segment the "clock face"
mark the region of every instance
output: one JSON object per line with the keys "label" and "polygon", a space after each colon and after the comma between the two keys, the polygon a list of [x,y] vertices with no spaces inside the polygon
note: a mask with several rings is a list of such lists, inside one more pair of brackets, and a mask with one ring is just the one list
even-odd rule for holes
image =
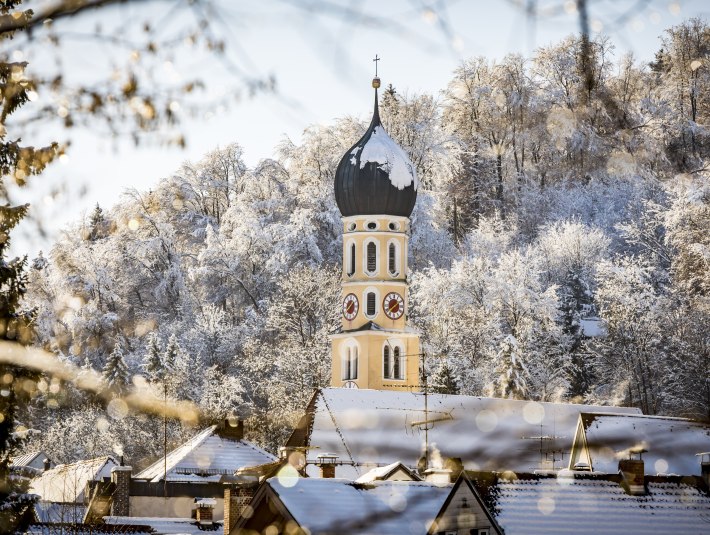
{"label": "clock face", "polygon": [[343,315],[347,320],[353,320],[356,316],[358,312],[359,308],[359,303],[357,298],[354,294],[350,293],[345,297],[343,301],[343,305],[342,309]]}
{"label": "clock face", "polygon": [[404,311],[404,301],[401,295],[395,292],[389,292],[385,297],[383,302],[384,310],[385,314],[391,319],[395,320],[399,318],[403,315]]}

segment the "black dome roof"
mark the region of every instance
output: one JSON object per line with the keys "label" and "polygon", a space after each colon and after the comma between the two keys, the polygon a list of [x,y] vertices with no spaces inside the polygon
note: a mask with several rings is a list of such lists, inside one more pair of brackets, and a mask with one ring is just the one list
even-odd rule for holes
{"label": "black dome roof", "polygon": [[[382,126],[379,115],[377,94],[375,90],[375,102],[373,118],[368,129],[361,139],[347,151],[339,163],[335,177],[335,198],[342,216],[386,214],[387,215],[410,217],[416,201],[418,184],[415,169],[407,156],[389,137]],[[389,149],[389,157],[386,163],[366,159],[361,165],[361,158],[365,152],[365,147],[375,135],[377,148]],[[393,169],[396,163],[399,169]]]}

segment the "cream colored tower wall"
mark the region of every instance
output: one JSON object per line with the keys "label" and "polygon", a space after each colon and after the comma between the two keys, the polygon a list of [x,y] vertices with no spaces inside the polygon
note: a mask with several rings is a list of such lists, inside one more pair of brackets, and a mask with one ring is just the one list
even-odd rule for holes
{"label": "cream colored tower wall", "polygon": [[[419,379],[419,356],[420,350],[418,334],[407,328],[406,319],[408,311],[407,262],[409,218],[375,214],[374,216],[355,216],[343,218],[343,259],[341,308],[345,298],[351,294],[357,299],[357,310],[349,314],[352,318],[347,318],[341,309],[342,332],[332,336],[332,386],[355,385],[360,388],[380,389],[385,390],[418,389]],[[384,368],[384,345],[390,346],[390,354],[393,359],[395,346],[403,359],[399,377],[394,376],[391,369],[388,378]],[[394,292],[401,297],[403,312],[400,317],[394,319],[385,314],[385,296]],[[354,379],[350,367],[345,374],[343,362],[348,362],[357,354],[357,375]],[[374,244],[376,252],[375,264],[368,263],[368,244]],[[374,313],[368,313],[368,297],[370,293],[375,294]],[[378,326],[377,330],[366,328],[370,320]],[[394,254],[390,256],[390,246]]]}

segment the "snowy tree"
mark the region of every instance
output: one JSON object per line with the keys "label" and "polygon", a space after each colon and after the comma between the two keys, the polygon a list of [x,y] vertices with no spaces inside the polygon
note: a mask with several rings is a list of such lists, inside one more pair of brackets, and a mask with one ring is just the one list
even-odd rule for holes
{"label": "snowy tree", "polygon": [[513,336],[509,335],[502,340],[500,347],[500,351],[497,357],[498,362],[497,375],[492,386],[492,394],[496,397],[518,399],[527,399],[529,394],[528,389],[528,372],[523,360],[518,344]]}
{"label": "snowy tree", "polygon": [[154,382],[161,380],[164,376],[165,371],[161,355],[161,351],[158,338],[155,333],[151,333],[148,338],[146,352],[143,358],[142,365],[143,370],[149,381]]}
{"label": "snowy tree", "polygon": [[130,376],[120,344],[117,343],[112,352],[107,359],[102,371],[102,377],[109,387],[120,394],[127,388],[130,383]]}
{"label": "snowy tree", "polygon": [[430,386],[432,392],[442,394],[459,394],[460,390],[458,380],[453,371],[449,366],[446,360],[443,360],[437,370],[435,374],[431,377]]}

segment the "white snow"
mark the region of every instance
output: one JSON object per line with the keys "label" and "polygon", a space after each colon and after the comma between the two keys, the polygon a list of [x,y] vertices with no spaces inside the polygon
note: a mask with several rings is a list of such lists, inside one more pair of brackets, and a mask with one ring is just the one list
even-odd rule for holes
{"label": "white snow", "polygon": [[[638,446],[648,450],[643,455],[645,473],[651,475],[657,474],[700,475],[701,471],[700,461],[696,454],[707,450],[710,445],[710,425],[679,418],[637,415],[601,414],[590,415],[584,414],[581,419],[584,425],[584,437],[577,436],[575,441],[585,445],[594,471],[608,473],[618,473],[618,459],[624,457],[624,452]],[[575,450],[575,458],[570,459],[570,466],[579,461],[585,462],[583,450]]]}
{"label": "white snow", "polygon": [[[196,482],[219,481],[223,474],[233,474],[237,469],[271,462],[277,459],[274,456],[252,444],[246,441],[220,437],[216,432],[216,426],[211,426],[193,437],[167,455],[167,477],[168,481]],[[146,479],[156,482],[163,480],[165,471],[165,461],[161,458],[137,475],[136,479]]]}
{"label": "white snow", "polygon": [[368,162],[377,163],[383,171],[387,172],[392,185],[401,190],[414,183],[414,190],[418,189],[419,182],[415,168],[408,156],[389,136],[382,126],[376,126],[371,137],[363,148],[360,160],[361,170]]}
{"label": "white snow", "polygon": [[[527,438],[543,434],[557,436],[556,441],[547,441],[550,447],[569,453],[580,412],[640,414],[639,409],[555,403],[542,403],[505,399],[452,395],[430,394],[428,401],[428,419],[453,417],[435,423],[427,435],[431,444],[436,444],[444,457],[460,457],[467,469],[488,469],[526,471],[540,468],[540,441]],[[315,463],[317,454],[322,451],[335,452],[343,463],[355,462],[355,466],[341,465],[336,468],[336,476],[356,479],[369,469],[399,461],[410,467],[416,467],[424,442],[424,432],[411,423],[424,420],[424,395],[419,393],[328,388],[321,390],[316,401],[309,445],[315,449],[308,451],[309,463]],[[308,475],[318,477],[317,467],[308,464]],[[567,458],[556,467],[566,466]]]}
{"label": "white snow", "polygon": [[[217,535],[222,534],[222,529],[206,531],[204,527],[198,524],[194,519],[184,518],[156,517],[136,517],[114,516],[105,516],[104,521],[108,525],[129,526],[148,526],[154,530],[155,535],[202,535],[206,533],[211,533]],[[221,526],[222,522],[215,522],[216,526]]]}
{"label": "white snow", "polygon": [[84,503],[84,492],[87,482],[93,480],[100,480],[106,477],[110,477],[111,469],[119,464],[111,457],[101,457],[68,464],[62,464],[44,472],[39,476],[31,481],[29,492],[40,495],[42,500],[46,502],[69,503]]}
{"label": "white snow", "polygon": [[403,533],[425,534],[452,489],[452,484],[441,487],[425,482],[379,481],[360,485],[344,479],[323,479],[299,478],[294,486],[280,485],[278,478],[272,478],[268,482],[298,523],[312,534],[337,533],[373,533],[399,535]]}
{"label": "white snow", "polygon": [[523,479],[498,482],[496,493],[496,519],[507,535],[541,535],[558,534],[593,535],[609,533],[623,533],[627,535],[637,535],[678,533],[699,535],[708,533],[710,509],[710,499],[693,486],[669,482],[648,482],[649,495],[633,496],[626,494],[620,484],[614,481],[592,478],[553,478]]}

